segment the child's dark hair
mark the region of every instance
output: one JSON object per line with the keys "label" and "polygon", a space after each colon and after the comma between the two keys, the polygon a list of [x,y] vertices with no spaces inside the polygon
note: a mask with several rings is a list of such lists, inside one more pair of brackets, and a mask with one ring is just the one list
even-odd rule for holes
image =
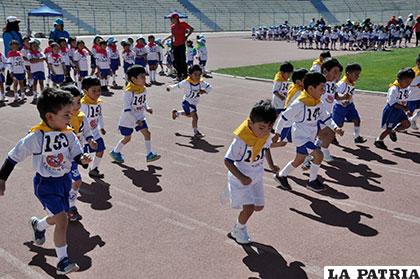
{"label": "child's dark hair", "polygon": [[415,77],[415,73],[411,68],[407,67],[400,70],[397,75],[397,79],[400,81],[401,81],[408,78],[410,79],[414,79]]}
{"label": "child's dark hair", "polygon": [[69,92],[73,97],[77,97],[82,96],[82,92],[78,89],[78,87],[73,84],[66,84],[68,85],[61,86],[60,89]]}
{"label": "child's dark hair", "polygon": [[347,73],[355,72],[356,71],[360,71],[358,72],[362,71],[362,69],[360,65],[361,64],[355,63],[351,63],[346,66],[345,71]]}
{"label": "child's dark hair", "polygon": [[67,43],[67,41],[65,37],[60,37],[57,41],[58,44],[62,44],[60,43],[65,42]]}
{"label": "child's dark hair", "polygon": [[291,78],[292,78],[292,82],[295,83],[299,80],[303,80],[305,76],[308,72],[309,71],[303,68],[300,69],[296,69],[298,70],[294,71]]}
{"label": "child's dark hair", "polygon": [[148,40],[153,38],[154,40],[155,38],[155,36],[153,35],[149,35],[148,38]]}
{"label": "child's dark hair", "polygon": [[72,95],[68,92],[60,89],[50,88],[45,88],[42,92],[38,98],[37,103],[37,109],[39,113],[42,120],[46,122],[46,113],[53,113],[55,114],[62,109],[66,105],[72,104],[73,100]]}
{"label": "child's dark hair", "polygon": [[68,42],[70,43],[77,40],[76,39],[75,37],[74,37],[69,37]]}
{"label": "child's dark hair", "polygon": [[100,45],[107,45],[107,42],[104,40],[102,40],[97,43]]}
{"label": "child's dark hair", "polygon": [[60,47],[58,43],[56,42],[54,42],[50,44],[50,46],[51,48],[56,47]]}
{"label": "child's dark hair", "polygon": [[9,44],[9,46],[15,45],[19,45],[19,42],[16,40],[11,40]]}
{"label": "child's dark hair", "polygon": [[329,71],[335,67],[341,68],[341,72],[343,67],[342,66],[338,60],[334,58],[329,58],[324,61],[321,66],[321,71],[323,74],[324,70]]}
{"label": "child's dark hair", "polygon": [[316,72],[310,72],[306,74],[303,81],[305,90],[308,90],[309,86],[317,87],[319,85],[326,82],[326,80],[325,76],[320,73]]}
{"label": "child's dark hair", "polygon": [[187,45],[193,45],[193,41],[189,40],[187,40]]}
{"label": "child's dark hair", "polygon": [[266,123],[270,123],[270,124],[275,122],[277,117],[275,109],[271,103],[271,101],[267,99],[268,100],[261,100],[254,105],[250,113],[250,118],[253,123],[262,122]]}
{"label": "child's dark hair", "polygon": [[92,87],[95,86],[101,86],[100,79],[98,77],[94,76],[86,76],[82,81],[82,88],[83,90],[87,90]]}
{"label": "child's dark hair", "polygon": [[81,44],[85,44],[86,43],[82,40],[77,40],[76,44],[77,46]]}
{"label": "child's dark hair", "polygon": [[127,71],[127,75],[128,81],[131,81],[132,78],[136,78],[137,77],[141,74],[146,74],[146,72],[145,68],[139,65],[134,65],[130,67],[129,67]]}
{"label": "child's dark hair", "polygon": [[279,70],[284,73],[291,73],[295,70],[294,69],[293,65],[289,62],[285,62],[281,64]]}
{"label": "child's dark hair", "polygon": [[202,70],[200,66],[201,65],[194,64],[196,65],[191,66],[188,70],[188,74],[191,75],[195,72],[198,71],[200,71],[202,74]]}
{"label": "child's dark hair", "polygon": [[331,57],[331,53],[329,51],[325,51],[321,53],[320,56],[320,57],[325,59],[326,58],[330,58]]}

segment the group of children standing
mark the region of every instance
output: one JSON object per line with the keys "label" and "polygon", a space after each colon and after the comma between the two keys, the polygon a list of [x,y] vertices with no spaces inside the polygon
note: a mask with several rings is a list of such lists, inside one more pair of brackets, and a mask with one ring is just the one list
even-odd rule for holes
{"label": "group of children standing", "polygon": [[[304,169],[309,169],[309,178],[306,188],[318,192],[326,188],[318,178],[318,171],[323,160],[327,162],[334,160],[328,148],[331,143],[338,144],[336,134],[343,136],[344,132],[342,128],[345,121],[354,123],[354,143],[359,144],[367,141],[360,134],[360,117],[353,101],[356,83],[362,70],[361,66],[356,63],[349,64],[344,68],[337,59],[331,57],[328,52],[324,52],[314,63],[310,71],[303,69],[295,70],[289,62],[283,63],[273,82],[273,100],[260,101],[253,107],[248,118],[233,132],[235,136],[225,156],[225,164],[228,170],[228,188],[231,207],[240,210],[237,221],[230,233],[230,237],[240,244],[247,244],[251,242],[246,224],[251,215],[255,212],[261,211],[264,207],[263,176],[264,172],[263,161],[265,156],[269,167],[274,173],[274,180],[285,190],[292,190],[287,177],[302,164]],[[383,141],[388,134],[392,141],[397,141],[396,132],[410,128],[417,129],[415,122],[420,114],[420,56],[418,56],[415,67],[402,69],[397,73],[397,78],[390,86],[387,97],[387,102],[383,111],[381,126],[384,130],[375,141],[374,145],[379,148],[387,149]],[[291,142],[296,148],[296,156],[281,169],[274,164],[269,148],[282,147]],[[288,83],[291,77],[292,83]],[[344,74],[340,80],[343,70]]]}

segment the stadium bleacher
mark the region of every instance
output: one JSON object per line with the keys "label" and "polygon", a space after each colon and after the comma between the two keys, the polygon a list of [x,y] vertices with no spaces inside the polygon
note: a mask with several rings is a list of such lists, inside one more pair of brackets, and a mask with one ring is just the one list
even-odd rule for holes
{"label": "stadium bleacher", "polygon": [[[173,0],[139,0],[134,2],[130,0],[76,0],[72,1],[62,0],[47,1],[27,0],[9,0],[0,2],[0,16],[5,18],[9,15],[15,15],[22,19],[21,29],[26,31],[27,25],[28,11],[39,6],[43,3],[53,5],[64,13],[66,29],[72,34],[78,35],[85,34],[115,34],[168,32],[170,23],[164,16],[170,12],[176,10],[188,15],[188,22],[198,31],[210,31],[221,30],[225,31],[248,30],[253,26],[281,24],[287,19],[291,25],[303,25],[308,23],[311,18],[318,18],[323,15],[310,1],[304,0],[297,1],[283,0],[278,1],[272,0],[261,1],[247,0],[214,0],[210,1],[192,0],[177,1]],[[405,18],[410,12],[417,13],[420,6],[420,0],[372,0],[362,1],[340,0],[322,0],[325,6],[341,23],[349,18],[353,20],[362,20],[368,16],[375,22],[386,22],[390,15],[402,16]],[[43,32],[48,32],[52,27],[53,18],[40,18],[30,17],[32,33]],[[195,12],[191,11],[194,6]]]}

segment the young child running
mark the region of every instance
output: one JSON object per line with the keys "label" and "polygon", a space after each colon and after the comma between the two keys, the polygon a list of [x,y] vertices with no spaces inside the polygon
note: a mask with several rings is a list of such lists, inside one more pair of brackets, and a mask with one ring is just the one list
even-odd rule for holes
{"label": "young child running", "polygon": [[289,86],[288,78],[293,74],[294,68],[290,62],[286,62],[282,64],[281,63],[279,71],[276,74],[273,81],[273,91],[272,104],[276,110],[276,114],[278,115],[285,110],[285,103]]}
{"label": "young child running", "polygon": [[308,70],[301,68],[303,69],[298,69],[292,73],[291,80],[292,78],[292,84],[289,86],[286,99],[285,102],[285,108],[287,108],[290,104],[294,102],[295,99],[299,96],[301,92],[304,88],[303,84],[303,80],[305,76],[308,72]]}
{"label": "young child running", "polygon": [[[87,119],[84,113],[80,111],[82,94],[80,90],[76,86],[72,85],[67,85],[61,88],[61,89],[68,92],[72,94],[73,98],[72,112],[70,121],[70,125],[77,137],[81,143],[87,142],[92,149],[96,149],[97,145],[93,138]],[[82,184],[82,179],[80,174],[78,170],[78,164],[73,161],[72,163],[70,175],[72,180],[72,184],[71,188],[69,192],[69,206],[68,217],[71,222],[82,220],[82,216],[78,212],[77,208],[75,205],[81,184]]]}
{"label": "young child running", "polygon": [[[345,69],[345,75],[337,84],[337,88],[336,90],[337,94],[336,101],[333,107],[332,119],[336,123],[338,127],[342,128],[345,121],[349,121],[354,123],[354,143],[363,143],[367,140],[360,135],[360,128],[361,120],[353,102],[353,96],[355,92],[355,83],[359,78],[362,69],[360,65],[356,63],[352,64],[348,64]],[[337,141],[334,142],[337,144]]]}
{"label": "young child running", "polygon": [[202,80],[201,76],[203,72],[199,65],[194,65],[188,69],[188,78],[174,85],[170,85],[167,87],[167,91],[174,89],[179,89],[184,91],[184,96],[182,104],[183,111],[172,110],[172,117],[174,120],[181,115],[192,118],[192,125],[194,137],[199,138],[204,137],[204,134],[200,133],[198,129],[198,121],[197,106],[199,102],[199,97],[203,94],[207,94],[211,92],[212,88],[210,84],[203,80]]}
{"label": "young child running", "polygon": [[396,142],[397,138],[396,132],[404,130],[411,126],[406,113],[408,109],[406,105],[409,97],[410,85],[415,76],[414,71],[410,68],[404,68],[398,72],[397,79],[390,86],[387,97],[387,103],[382,114],[382,121],[381,125],[384,130],[376,140],[374,143],[377,148],[387,149],[387,147],[383,141],[389,134],[391,141]]}
{"label": "young child running", "polygon": [[128,83],[124,91],[124,97],[123,110],[120,117],[119,124],[119,131],[123,137],[114,148],[110,154],[114,161],[118,163],[124,163],[124,158],[121,152],[122,148],[130,141],[134,130],[139,131],[143,134],[145,140],[146,154],[146,161],[150,162],[158,160],[161,156],[154,152],[153,153],[151,142],[151,135],[146,121],[145,112],[152,114],[154,110],[148,105],[145,85],[146,81],[146,72],[144,68],[135,64],[127,70]]}
{"label": "young child running", "polygon": [[280,172],[275,174],[274,178],[280,185],[283,189],[287,190],[291,189],[287,179],[289,174],[304,162],[305,158],[308,154],[309,149],[313,158],[310,168],[310,174],[307,188],[316,191],[320,191],[324,190],[324,186],[317,178],[318,172],[323,158],[323,154],[315,144],[315,140],[318,132],[318,125],[322,128],[328,126],[337,133],[342,135],[343,131],[335,126],[321,101],[321,96],[324,92],[324,88],[326,81],[325,77],[321,73],[311,72],[304,77],[304,89],[296,100],[288,106],[288,108],[283,112],[279,121],[276,126],[276,132],[283,141],[290,133],[292,142],[296,145],[296,157],[286,165]]}
{"label": "young child running", "polygon": [[97,77],[93,76],[89,76],[84,78],[82,82],[82,87],[84,95],[81,100],[81,110],[85,115],[87,119],[87,123],[89,123],[89,127],[91,130],[93,138],[97,144],[96,148],[93,148],[88,145],[89,144],[85,145],[85,151],[91,153],[96,153],[92,163],[89,167],[89,176],[93,178],[104,178],[104,174],[100,173],[99,166],[105,150],[106,149],[104,141],[101,135],[105,135],[106,133],[104,126],[103,116],[102,111],[101,86],[101,82]]}
{"label": "young child running", "polygon": [[230,204],[232,208],[241,210],[236,223],[231,231],[230,236],[235,239],[238,244],[247,244],[251,242],[246,225],[249,219],[253,213],[263,210],[265,202],[263,185],[264,163],[264,156],[271,170],[276,172],[280,169],[273,162],[270,150],[271,139],[270,132],[277,117],[275,109],[271,104],[270,100],[262,100],[255,104],[250,113],[249,117],[233,132],[235,136],[225,156],[224,162],[228,170],[228,185]]}
{"label": "young child running", "polygon": [[317,72],[321,73],[321,66],[325,59],[330,58],[331,58],[331,53],[329,51],[325,51],[320,54],[319,58],[313,61],[313,64],[310,69],[311,72]]}
{"label": "young child running", "polygon": [[71,186],[71,179],[69,173],[71,169],[72,160],[84,166],[91,161],[87,154],[83,154],[81,145],[71,128],[67,126],[70,120],[72,105],[72,97],[70,93],[57,89],[47,88],[39,95],[37,106],[42,122],[30,129],[29,133],[10,151],[0,171],[0,196],[5,194],[5,183],[17,163],[32,155],[33,159],[33,166],[35,171],[34,184],[35,194],[48,214],[42,219],[33,216],[29,221],[34,234],[34,241],[36,245],[44,245],[46,228],[54,226],[54,243],[58,261],[56,272],[60,275],[79,270],[78,265],[69,260],[67,252],[67,241],[66,237],[68,221],[66,213],[69,209],[69,193]]}

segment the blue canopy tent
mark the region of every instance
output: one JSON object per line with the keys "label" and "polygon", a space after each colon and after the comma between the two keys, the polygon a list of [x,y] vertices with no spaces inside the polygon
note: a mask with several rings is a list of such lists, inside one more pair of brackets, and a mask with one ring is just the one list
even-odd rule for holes
{"label": "blue canopy tent", "polygon": [[28,34],[31,34],[30,25],[30,16],[41,17],[43,17],[44,33],[46,33],[45,18],[46,17],[61,17],[64,15],[59,11],[57,11],[45,5],[41,5],[43,6],[34,9],[28,12]]}

